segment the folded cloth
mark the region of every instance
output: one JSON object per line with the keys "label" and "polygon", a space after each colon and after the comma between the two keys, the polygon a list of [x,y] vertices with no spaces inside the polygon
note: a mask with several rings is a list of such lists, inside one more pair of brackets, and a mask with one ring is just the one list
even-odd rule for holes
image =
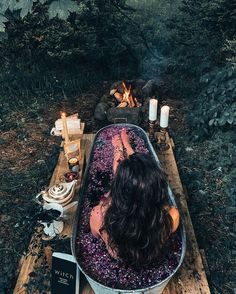
{"label": "folded cloth", "polygon": [[[76,128],[80,129],[80,119],[72,119],[68,118],[66,119],[68,131],[71,129],[78,129]],[[61,130],[63,130],[63,124],[62,119],[59,119],[55,121],[55,128],[60,131]]]}
{"label": "folded cloth", "polygon": [[[72,135],[75,134],[80,134],[81,132],[81,121],[78,117],[78,114],[74,114],[74,115],[69,116],[66,118],[68,133]],[[54,136],[62,136],[63,132],[63,124],[62,119],[57,119],[55,122],[55,127],[52,128],[50,134]]]}

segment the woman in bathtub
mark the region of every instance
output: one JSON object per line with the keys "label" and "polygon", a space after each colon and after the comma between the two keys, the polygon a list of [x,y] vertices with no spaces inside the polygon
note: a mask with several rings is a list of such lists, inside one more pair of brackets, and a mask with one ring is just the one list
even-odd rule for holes
{"label": "woman in bathtub", "polygon": [[[179,212],[176,208],[168,204],[167,184],[162,172],[150,155],[134,152],[129,142],[129,136],[123,128],[120,135],[116,135],[112,141],[114,148],[114,159],[113,168],[115,175],[110,191],[91,212],[90,219],[91,232],[95,237],[102,238],[106,245],[108,251],[113,258],[120,259],[129,265],[140,266],[147,265],[159,260],[163,255],[170,236],[179,227]],[[124,149],[127,155],[124,159]]]}

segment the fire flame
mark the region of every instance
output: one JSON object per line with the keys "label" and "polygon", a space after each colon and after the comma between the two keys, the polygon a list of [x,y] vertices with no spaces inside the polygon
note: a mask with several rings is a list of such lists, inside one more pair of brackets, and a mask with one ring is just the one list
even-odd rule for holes
{"label": "fire flame", "polygon": [[117,106],[120,107],[127,107],[125,106],[132,107],[139,107],[139,102],[138,104],[137,98],[133,98],[132,94],[131,93],[131,85],[128,86],[128,88],[124,82],[122,82],[123,87],[124,91],[123,96],[122,94],[122,99],[119,105]]}

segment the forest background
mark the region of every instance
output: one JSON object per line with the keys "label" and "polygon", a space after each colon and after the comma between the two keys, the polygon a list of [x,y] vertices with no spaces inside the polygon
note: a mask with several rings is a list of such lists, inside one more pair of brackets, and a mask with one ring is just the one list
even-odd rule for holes
{"label": "forest background", "polygon": [[[24,123],[32,121],[42,123],[43,113],[54,104],[70,104],[75,106],[74,97],[90,91],[96,91],[102,81],[113,81],[121,79],[158,79],[164,82],[166,92],[184,105],[187,127],[176,136],[176,154],[181,177],[189,192],[189,206],[199,246],[205,250],[209,268],[208,278],[212,293],[236,293],[235,275],[236,249],[235,243],[236,231],[235,217],[236,171],[236,135],[235,130],[236,118],[236,3],[231,0],[175,0],[128,0],[83,0],[79,1],[63,0],[48,1],[44,0],[2,0],[0,4],[0,98],[1,132],[0,145],[5,149],[9,144],[7,134],[14,132],[18,141],[26,142],[30,135]],[[31,200],[41,185],[46,183],[54,166],[58,149],[52,149],[44,158],[50,171],[45,170],[31,173],[31,178],[43,178],[43,182],[29,182],[29,177],[26,171],[17,173],[8,168],[12,163],[10,158],[1,160],[1,233],[0,250],[1,254],[0,293],[12,293],[16,277],[16,270],[20,255],[26,250],[33,224],[28,229],[28,233],[22,236],[23,229],[30,223],[31,204],[22,206],[22,186],[13,185],[18,181],[27,182],[28,191],[24,191],[25,202]],[[12,226],[8,236],[6,233],[5,226]],[[88,131],[94,131],[93,126],[88,124]],[[92,105],[97,101],[86,101]],[[24,220],[20,219],[21,214],[25,216]],[[88,119],[84,111],[84,120]],[[102,91],[97,90],[97,96]]]}

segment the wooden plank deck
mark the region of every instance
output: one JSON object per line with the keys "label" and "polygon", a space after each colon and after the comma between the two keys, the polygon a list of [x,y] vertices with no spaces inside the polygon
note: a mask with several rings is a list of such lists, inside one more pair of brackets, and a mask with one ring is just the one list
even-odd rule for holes
{"label": "wooden plank deck", "polygon": [[[174,146],[169,138],[170,145],[170,149],[164,152],[157,152],[163,169],[167,175],[168,180],[177,201],[186,230],[187,240],[187,249],[185,258],[183,264],[180,269],[172,279],[164,290],[163,294],[179,294],[183,293],[190,294],[209,294],[210,292],[200,252],[197,243],[194,231],[188,209],[185,195],[178,171],[172,147]],[[29,279],[29,273],[33,271],[35,266],[40,266],[40,259],[36,260],[36,256],[30,255],[21,259],[18,279],[13,293],[16,294],[25,293],[29,293],[25,287]],[[58,182],[60,177],[67,169],[67,163],[63,152],[60,152],[58,163],[55,169],[50,182],[50,186]],[[81,144],[82,155],[81,166],[83,169],[86,158],[88,158],[92,142],[95,135],[93,134],[84,134]],[[62,235],[66,235],[71,236],[72,232],[72,224],[75,211],[75,206],[69,212],[69,217],[62,233]],[[90,294],[94,293],[93,291],[82,275],[80,294]],[[32,238],[32,239],[37,246],[33,249],[35,253],[42,249],[42,244],[40,234],[35,233]],[[51,265],[51,256],[52,252],[48,246],[44,251],[46,253],[49,266]],[[77,190],[79,187],[81,182],[78,182]],[[41,293],[39,291],[31,294]],[[152,290],[151,294],[156,294]]]}

